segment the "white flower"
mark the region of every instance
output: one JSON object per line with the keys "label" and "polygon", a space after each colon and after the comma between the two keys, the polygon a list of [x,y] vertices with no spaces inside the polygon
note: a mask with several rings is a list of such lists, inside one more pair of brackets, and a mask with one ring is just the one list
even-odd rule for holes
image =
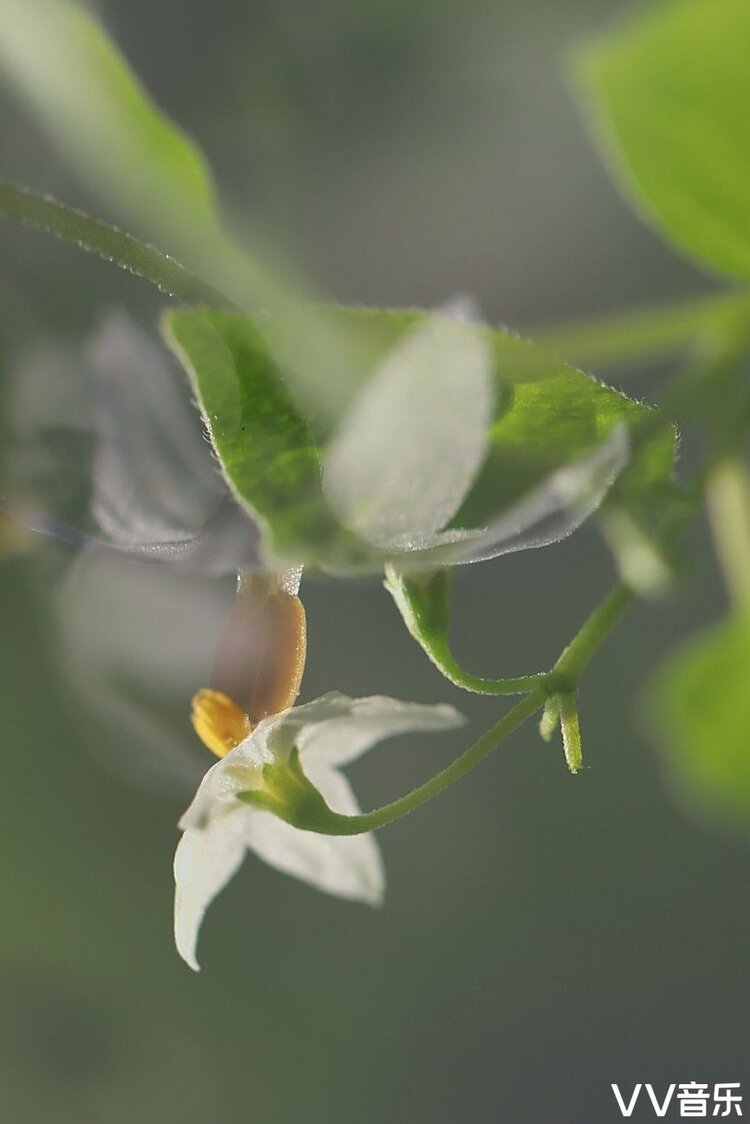
{"label": "white flower", "polygon": [[339,897],[379,905],[384,891],[384,874],[379,849],[372,835],[332,836],[299,829],[270,813],[237,800],[238,792],[264,789],[263,766],[285,764],[296,747],[304,774],[334,812],[356,816],[360,810],[346,777],[339,771],[385,737],[413,731],[440,731],[462,724],[462,716],[450,705],[427,706],[381,697],[353,699],[335,692],[262,721],[249,735],[208,771],[180,824],[184,833],[175,854],[175,938],[178,952],[193,969],[198,970],[195,951],[199,929],[208,905],[238,870],[247,848],[278,869]]}

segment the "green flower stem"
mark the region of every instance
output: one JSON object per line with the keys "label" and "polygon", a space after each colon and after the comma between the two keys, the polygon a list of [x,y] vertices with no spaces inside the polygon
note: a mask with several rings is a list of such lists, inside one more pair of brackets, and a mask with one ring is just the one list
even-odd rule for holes
{"label": "green flower stem", "polygon": [[456,663],[447,647],[440,654],[440,662],[436,665],[450,681],[461,688],[487,695],[529,694],[541,688],[549,694],[568,688],[575,680],[594,654],[604,638],[617,621],[635,595],[634,591],[625,583],[621,583],[611,592],[586,621],[579,632],[549,672],[542,672],[520,677],[494,680],[468,674]]}
{"label": "green flower stem", "polygon": [[443,676],[461,689],[485,695],[498,696],[530,693],[547,681],[546,673],[507,678],[488,678],[472,674],[464,670],[453,656],[449,643],[451,572],[446,568],[427,575],[410,575],[398,571],[391,563],[385,567],[385,587],[393,598],[409,632]]}
{"label": "green flower stem", "polygon": [[574,683],[600,646],[604,639],[618,621],[635,596],[634,592],[626,583],[619,583],[605,598],[588,618],[554,665],[553,673]]}
{"label": "green flower stem", "polygon": [[547,328],[531,333],[537,344],[559,353],[567,360],[583,367],[594,367],[661,359],[685,350],[707,331],[739,316],[750,316],[750,293],[735,290],[707,297],[646,309],[600,317],[592,322]]}
{"label": "green flower stem", "polygon": [[68,207],[49,196],[0,180],[0,217],[12,218],[26,225],[71,243],[153,283],[162,291],[187,304],[208,304],[214,307],[232,307],[225,296],[193,274],[172,257],[113,226],[92,218],[79,210]]}
{"label": "green flower stem", "polygon": [[463,690],[488,696],[504,696],[530,693],[546,683],[548,677],[547,673],[537,673],[525,676],[496,679],[483,677],[466,672],[456,661],[447,643],[439,646],[433,644],[433,648],[426,653],[445,678]]}
{"label": "green flower stem", "polygon": [[353,816],[340,815],[329,810],[321,822],[310,829],[326,834],[337,835],[354,835],[380,828],[410,813],[440,794],[467,773],[525,721],[544,705],[547,695],[546,689],[538,689],[515,705],[501,720],[447,767],[404,796],[369,812]]}
{"label": "green flower stem", "polygon": [[[596,366],[662,358],[685,349],[706,331],[738,315],[750,317],[750,293],[737,290],[649,309],[601,317],[592,322],[548,328],[534,333],[536,342],[582,366]],[[213,307],[232,307],[232,302],[222,293],[182,266],[177,260],[117,228],[28,188],[0,181],[0,217],[6,217],[70,242],[86,252],[91,252],[153,283],[161,290],[188,304],[207,304]]]}
{"label": "green flower stem", "polygon": [[720,460],[713,468],[706,481],[705,493],[708,512],[715,546],[729,592],[737,607],[745,613],[750,615],[750,482],[745,464],[739,456]]}
{"label": "green flower stem", "polygon": [[571,770],[575,771],[581,766],[580,735],[571,713],[571,703],[577,678],[633,598],[633,592],[621,582],[604,600],[591,615],[557,661],[550,673],[539,677],[539,685],[515,706],[494,726],[446,768],[404,796],[369,812],[354,816],[338,814],[329,809],[303,824],[298,822],[295,826],[329,835],[354,835],[380,828],[408,814],[439,795],[468,772],[529,718],[544,707],[550,697],[560,695],[567,724],[566,752]]}

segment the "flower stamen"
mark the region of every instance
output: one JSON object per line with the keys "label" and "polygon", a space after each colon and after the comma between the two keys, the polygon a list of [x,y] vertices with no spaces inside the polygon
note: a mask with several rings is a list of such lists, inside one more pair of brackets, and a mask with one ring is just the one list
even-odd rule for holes
{"label": "flower stamen", "polygon": [[238,745],[252,732],[252,725],[249,718],[229,696],[217,690],[207,688],[197,691],[192,700],[191,722],[198,736],[208,749],[221,758]]}

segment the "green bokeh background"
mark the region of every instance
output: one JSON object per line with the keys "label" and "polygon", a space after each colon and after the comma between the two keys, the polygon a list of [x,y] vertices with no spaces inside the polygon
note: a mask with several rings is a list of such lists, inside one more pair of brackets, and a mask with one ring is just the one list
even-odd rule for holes
{"label": "green bokeh background", "polygon": [[[724,597],[704,537],[693,535],[690,583],[665,606],[636,606],[586,675],[580,700],[588,769],[571,779],[557,747],[543,745],[530,724],[451,793],[380,834],[390,879],[386,907],[378,913],[321,896],[250,859],[208,916],[201,947],[203,971],[196,977],[178,960],[171,939],[171,860],[184,791],[156,794],[127,784],[86,749],[50,647],[50,623],[38,569],[18,560],[0,569],[0,706],[4,771],[0,794],[0,1119],[13,1124],[194,1124],[210,1119],[219,1124],[457,1124],[570,1124],[620,1120],[608,1083],[744,1080],[748,1075],[747,940],[750,915],[747,841],[693,822],[681,812],[633,716],[639,686],[662,652],[720,612]],[[703,291],[712,284],[662,245],[619,201],[584,134],[560,73],[564,46],[628,6],[607,0],[467,0],[457,3],[270,0],[207,5],[185,0],[112,0],[100,7],[106,23],[162,104],[201,141],[215,165],[226,198],[262,242],[301,265],[320,290],[340,301],[429,306],[462,291],[476,295],[488,319],[526,329],[544,321]],[[468,666],[486,674],[519,674],[548,664],[611,580],[611,563],[593,528],[556,547],[468,569],[458,584],[455,645]],[[459,745],[492,723],[501,704],[461,695],[441,679],[409,638],[378,582],[311,582],[304,587],[311,632],[305,699],[331,688],[456,703],[472,720]],[[114,305],[152,324],[164,302],[143,283],[31,232],[0,229],[3,379],[24,344],[49,334],[76,345]],[[0,121],[4,174],[84,205],[87,199],[15,104],[4,96]],[[446,763],[457,746],[421,738],[385,746],[351,770],[365,805],[379,804]],[[620,372],[614,381],[647,397],[653,375]]]}

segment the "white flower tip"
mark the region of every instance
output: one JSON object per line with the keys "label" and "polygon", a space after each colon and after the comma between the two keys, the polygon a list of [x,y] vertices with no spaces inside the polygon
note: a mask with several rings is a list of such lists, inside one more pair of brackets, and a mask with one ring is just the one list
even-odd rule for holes
{"label": "white flower tip", "polygon": [[385,884],[383,883],[372,891],[371,895],[364,900],[367,905],[377,909],[382,908],[385,902]]}
{"label": "white flower tip", "polygon": [[467,719],[465,715],[450,704],[439,704],[434,707],[436,716],[439,716],[441,725],[447,728],[453,728],[465,725],[467,723]]}
{"label": "white flower tip", "polygon": [[185,963],[195,972],[200,972],[200,967],[196,955],[197,938],[201,919],[191,922],[187,916],[182,899],[182,895],[178,892],[175,899],[174,922],[174,935],[175,945],[178,953]]}
{"label": "white flower tip", "polygon": [[174,938],[178,953],[193,971],[200,971],[196,953],[199,932],[209,904],[236,872],[242,861],[245,848],[241,840],[221,830],[225,823],[220,819],[218,830],[215,824],[202,829],[186,829],[177,847],[174,859],[174,874],[176,888],[174,914]]}
{"label": "white flower tip", "polygon": [[190,969],[197,973],[201,970],[200,966],[194,954],[189,949],[182,947],[175,934],[175,940],[177,951],[180,956]]}
{"label": "white flower tip", "polygon": [[483,319],[480,305],[474,296],[468,293],[458,293],[440,304],[433,310],[439,315],[465,323],[481,324]]}
{"label": "white flower tip", "polygon": [[368,886],[363,886],[355,892],[351,893],[343,893],[336,895],[345,899],[347,898],[353,902],[358,902],[365,906],[375,909],[381,909],[385,903],[385,883],[383,878],[379,883]]}

